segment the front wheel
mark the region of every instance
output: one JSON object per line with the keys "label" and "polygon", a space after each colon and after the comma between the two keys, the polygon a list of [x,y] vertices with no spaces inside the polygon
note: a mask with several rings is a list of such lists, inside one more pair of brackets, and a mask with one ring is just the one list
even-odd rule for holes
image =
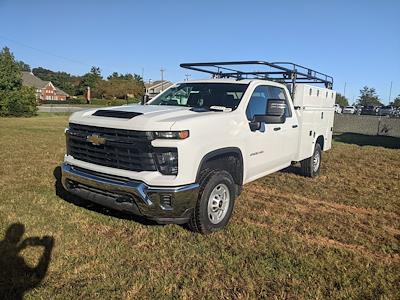
{"label": "front wheel", "polygon": [[203,173],[200,180],[200,190],[196,206],[194,212],[188,226],[194,231],[205,234],[224,228],[228,223],[233,211],[236,194],[235,184],[231,175],[226,171],[219,170],[209,171],[205,170]]}
{"label": "front wheel", "polygon": [[320,144],[317,143],[315,146],[314,152],[312,156],[312,157],[305,159],[300,162],[301,163],[301,167],[302,173],[304,176],[311,177],[315,177],[319,175],[320,171],[321,161],[322,157],[322,153]]}

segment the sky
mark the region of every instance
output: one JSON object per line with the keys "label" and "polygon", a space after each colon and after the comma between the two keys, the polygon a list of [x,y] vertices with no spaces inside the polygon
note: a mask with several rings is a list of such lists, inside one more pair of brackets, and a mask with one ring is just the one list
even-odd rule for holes
{"label": "sky", "polygon": [[357,99],[360,89],[364,86],[374,87],[384,103],[388,103],[391,83],[392,82],[391,100],[400,94],[400,0],[311,1],[226,0],[146,1],[64,0],[0,0],[0,48],[8,46],[18,60],[22,60],[33,67],[41,66],[55,71],[65,71],[72,74],[80,75],[89,71],[91,66],[100,66],[104,77],[113,72],[143,74],[146,81],[161,79],[160,68],[165,69],[164,78],[175,82],[185,80],[185,74],[190,74],[192,79],[202,78],[206,75],[179,68],[179,63],[186,62],[245,60],[288,61],[309,67],[334,77],[334,89],[347,96],[352,104]]}

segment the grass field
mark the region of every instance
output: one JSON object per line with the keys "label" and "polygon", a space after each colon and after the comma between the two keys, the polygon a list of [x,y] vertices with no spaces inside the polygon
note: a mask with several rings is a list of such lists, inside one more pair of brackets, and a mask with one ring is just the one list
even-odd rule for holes
{"label": "grass field", "polygon": [[[73,198],[63,199],[56,195],[55,184],[64,151],[64,129],[67,124],[67,116],[42,115],[31,119],[0,119],[0,239],[4,239],[8,229],[8,240],[0,241],[0,289],[4,292],[13,282],[15,290],[29,299],[121,299],[146,299],[163,298],[210,299],[233,298],[245,299],[264,298],[297,298],[301,299],[344,298],[369,299],[373,298],[400,299],[400,150],[395,147],[360,146],[352,143],[350,137],[334,144],[334,149],[324,154],[321,177],[314,179],[299,176],[296,169],[276,173],[245,186],[244,191],[237,201],[233,218],[227,230],[208,236],[194,234],[179,225],[160,226],[108,211]],[[40,284],[47,267],[28,277],[29,270],[18,256],[22,256],[28,265],[35,266],[43,250],[39,245],[46,245],[49,265],[46,276]],[[29,238],[24,246],[12,247],[22,232],[22,226],[15,223],[24,224],[24,238]],[[44,236],[50,236],[44,239],[33,239]]]}

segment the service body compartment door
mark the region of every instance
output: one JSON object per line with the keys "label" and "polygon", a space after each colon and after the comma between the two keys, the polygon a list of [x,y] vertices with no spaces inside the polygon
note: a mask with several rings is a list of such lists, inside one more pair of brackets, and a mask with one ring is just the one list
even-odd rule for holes
{"label": "service body compartment door", "polygon": [[295,89],[294,104],[297,108],[296,112],[299,122],[299,126],[300,130],[299,135],[298,151],[296,159],[298,161],[311,157],[313,153],[316,139],[320,136],[324,137],[324,150],[329,150],[331,147],[334,107],[336,92],[332,90],[324,88],[303,84],[297,84]]}

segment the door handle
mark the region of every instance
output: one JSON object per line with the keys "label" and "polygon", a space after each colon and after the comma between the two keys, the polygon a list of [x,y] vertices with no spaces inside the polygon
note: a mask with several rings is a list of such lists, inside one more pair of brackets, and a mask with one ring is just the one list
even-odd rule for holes
{"label": "door handle", "polygon": [[281,130],[281,127],[277,127],[273,128],[274,131],[278,131]]}
{"label": "door handle", "polygon": [[297,128],[299,126],[297,125],[292,125],[292,128]]}

